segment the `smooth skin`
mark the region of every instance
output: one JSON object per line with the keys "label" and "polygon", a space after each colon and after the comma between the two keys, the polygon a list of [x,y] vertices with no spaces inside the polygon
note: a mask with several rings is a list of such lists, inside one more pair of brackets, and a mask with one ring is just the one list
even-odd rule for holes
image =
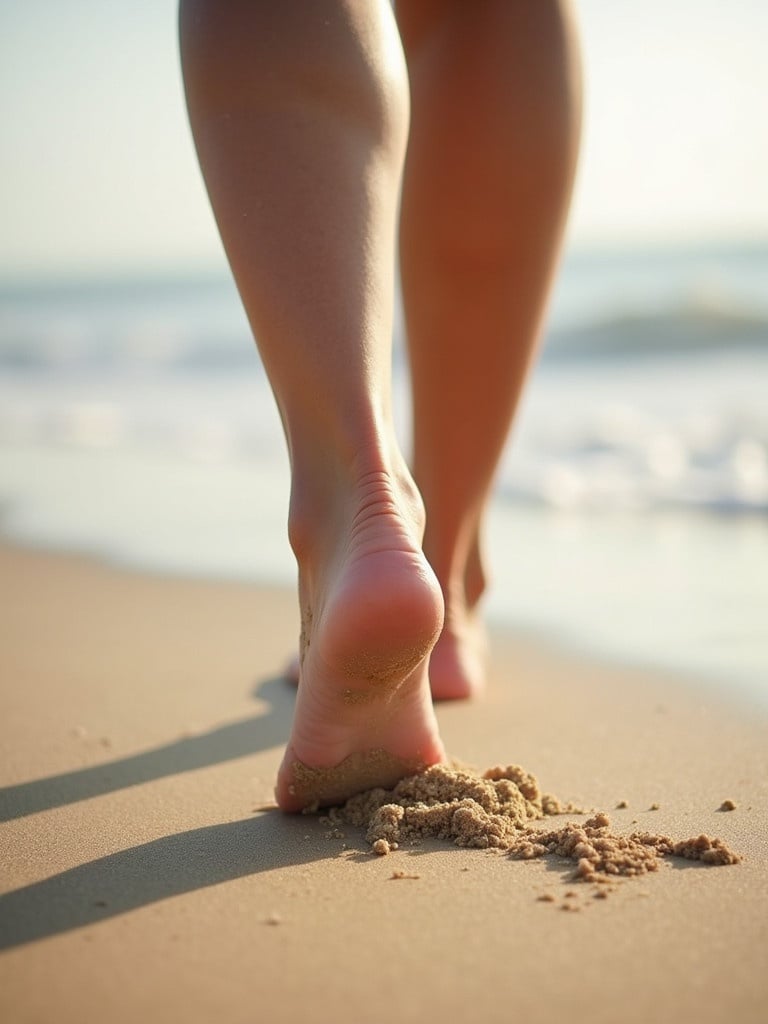
{"label": "smooth skin", "polygon": [[[391,784],[406,772],[445,760],[431,699],[468,697],[483,688],[485,651],[478,606],[487,581],[481,553],[483,522],[495,473],[534,347],[556,263],[575,169],[580,119],[580,77],[574,31],[566,4],[547,0],[411,0],[397,4],[397,22],[387,0],[181,0],[180,21],[182,63],[191,127],[221,237],[280,410],[293,474],[287,531],[298,563],[301,619],[299,686],[292,732],[277,780],[277,802],[287,812],[338,801],[367,786]],[[397,229],[413,388],[414,451],[410,469],[396,439],[391,409],[391,347]]]}

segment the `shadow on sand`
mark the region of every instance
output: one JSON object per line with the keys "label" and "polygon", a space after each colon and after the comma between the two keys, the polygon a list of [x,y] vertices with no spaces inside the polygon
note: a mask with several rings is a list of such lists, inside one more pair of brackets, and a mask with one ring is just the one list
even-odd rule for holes
{"label": "shadow on sand", "polygon": [[[0,896],[0,949],[10,948],[82,927],[175,896],[261,872],[319,859],[323,854],[305,841],[307,819],[268,812],[241,821],[219,824],[171,835],[85,863],[51,877]],[[276,746],[287,739],[296,691],[281,678],[272,678],[255,685],[252,695],[269,705],[264,713],[132,756],[83,769],[0,789],[0,820],[7,821],[165,777],[214,765]]]}
{"label": "shadow on sand", "polygon": [[[322,845],[306,842],[308,827],[317,834],[316,824],[304,818],[271,811],[238,821],[207,826],[159,838],[91,861],[0,896],[0,951],[91,925],[156,902],[262,872],[309,863],[335,855],[322,840]],[[266,713],[136,755],[79,771],[53,776],[0,790],[0,806],[5,821],[168,776],[213,765],[279,745],[287,737],[295,694],[283,679],[268,679],[254,688],[254,695],[269,704]],[[547,868],[565,881],[572,876],[573,864],[547,857]],[[451,847],[432,841],[411,853],[416,856]],[[696,863],[673,861],[674,868],[702,868]],[[349,852],[353,859],[369,859],[367,854]]]}
{"label": "shadow on sand", "polygon": [[290,817],[273,810],[241,821],[204,827],[160,838],[92,861],[0,896],[0,951],[93,924],[162,900],[265,871],[306,863],[332,855],[305,841],[308,823],[306,818]]}
{"label": "shadow on sand", "polygon": [[202,734],[183,738],[142,753],[93,766],[0,789],[0,822],[11,820],[170,776],[211,766],[252,754],[284,743],[287,739],[296,691],[282,678],[270,678],[256,685],[252,695],[269,706],[265,713],[219,727]]}

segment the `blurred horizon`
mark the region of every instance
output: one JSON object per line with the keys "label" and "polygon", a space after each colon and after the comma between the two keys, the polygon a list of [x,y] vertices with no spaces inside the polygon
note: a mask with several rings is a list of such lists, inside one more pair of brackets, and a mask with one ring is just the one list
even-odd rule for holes
{"label": "blurred horizon", "polygon": [[[154,0],[127,5],[111,0],[6,0],[0,7],[0,76],[3,135],[0,168],[5,197],[0,236],[0,282],[204,275],[228,272],[197,164],[185,112],[178,53],[175,0]],[[737,0],[727,6],[716,0],[575,0],[585,57],[585,122],[582,153],[566,247],[568,253],[768,245],[768,133],[761,130],[768,87],[768,65],[762,52],[768,33],[768,6],[759,0]]]}
{"label": "blurred horizon", "polygon": [[[42,265],[35,269],[17,269],[0,266],[0,292],[63,290],[92,287],[99,288],[164,285],[197,281],[213,283],[232,280],[232,275],[223,251],[218,259],[187,263],[181,260],[160,265],[130,264],[115,266],[110,264],[46,266]],[[569,265],[610,260],[626,263],[668,257],[692,260],[731,256],[768,257],[768,231],[764,236],[741,236],[707,237],[683,239],[608,240],[590,239],[567,241],[563,248],[556,280]]]}

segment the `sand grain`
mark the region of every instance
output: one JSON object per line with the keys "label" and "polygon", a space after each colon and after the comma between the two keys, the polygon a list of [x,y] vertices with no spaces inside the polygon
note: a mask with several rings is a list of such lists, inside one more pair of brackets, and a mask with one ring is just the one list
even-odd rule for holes
{"label": "sand grain", "polygon": [[626,835],[613,832],[608,815],[601,811],[582,823],[569,822],[551,831],[531,824],[555,815],[583,813],[549,794],[542,794],[536,777],[517,765],[497,766],[480,775],[467,769],[438,765],[400,780],[392,789],[374,788],[351,798],[342,807],[330,809],[330,821],[363,828],[374,853],[384,856],[404,844],[414,844],[428,838],[448,841],[460,847],[504,851],[513,859],[530,859],[551,855],[574,862],[573,879],[589,882],[603,882],[615,877],[633,877],[657,871],[664,857],[678,857],[712,865],[737,864],[741,858],[718,839],[704,835],[679,841],[663,835],[639,831]]}

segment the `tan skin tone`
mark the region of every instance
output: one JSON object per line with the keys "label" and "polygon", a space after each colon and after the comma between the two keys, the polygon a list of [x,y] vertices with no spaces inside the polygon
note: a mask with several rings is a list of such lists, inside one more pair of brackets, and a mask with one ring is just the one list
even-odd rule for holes
{"label": "tan skin tone", "polygon": [[[191,126],[218,227],[281,412],[292,466],[288,533],[298,562],[302,628],[299,687],[293,728],[277,783],[277,801],[287,811],[342,799],[366,785],[390,784],[407,771],[444,759],[431,699],[467,697],[483,686],[484,643],[477,607],[485,585],[480,538],[491,486],[534,346],[560,244],[579,143],[580,85],[574,32],[565,5],[547,0],[413,0],[397,4],[397,25],[388,3],[375,0],[317,0],[276,4],[269,0],[182,0],[180,16],[182,62]],[[413,382],[414,450],[410,469],[395,439],[389,396],[395,256],[397,232]]]}

